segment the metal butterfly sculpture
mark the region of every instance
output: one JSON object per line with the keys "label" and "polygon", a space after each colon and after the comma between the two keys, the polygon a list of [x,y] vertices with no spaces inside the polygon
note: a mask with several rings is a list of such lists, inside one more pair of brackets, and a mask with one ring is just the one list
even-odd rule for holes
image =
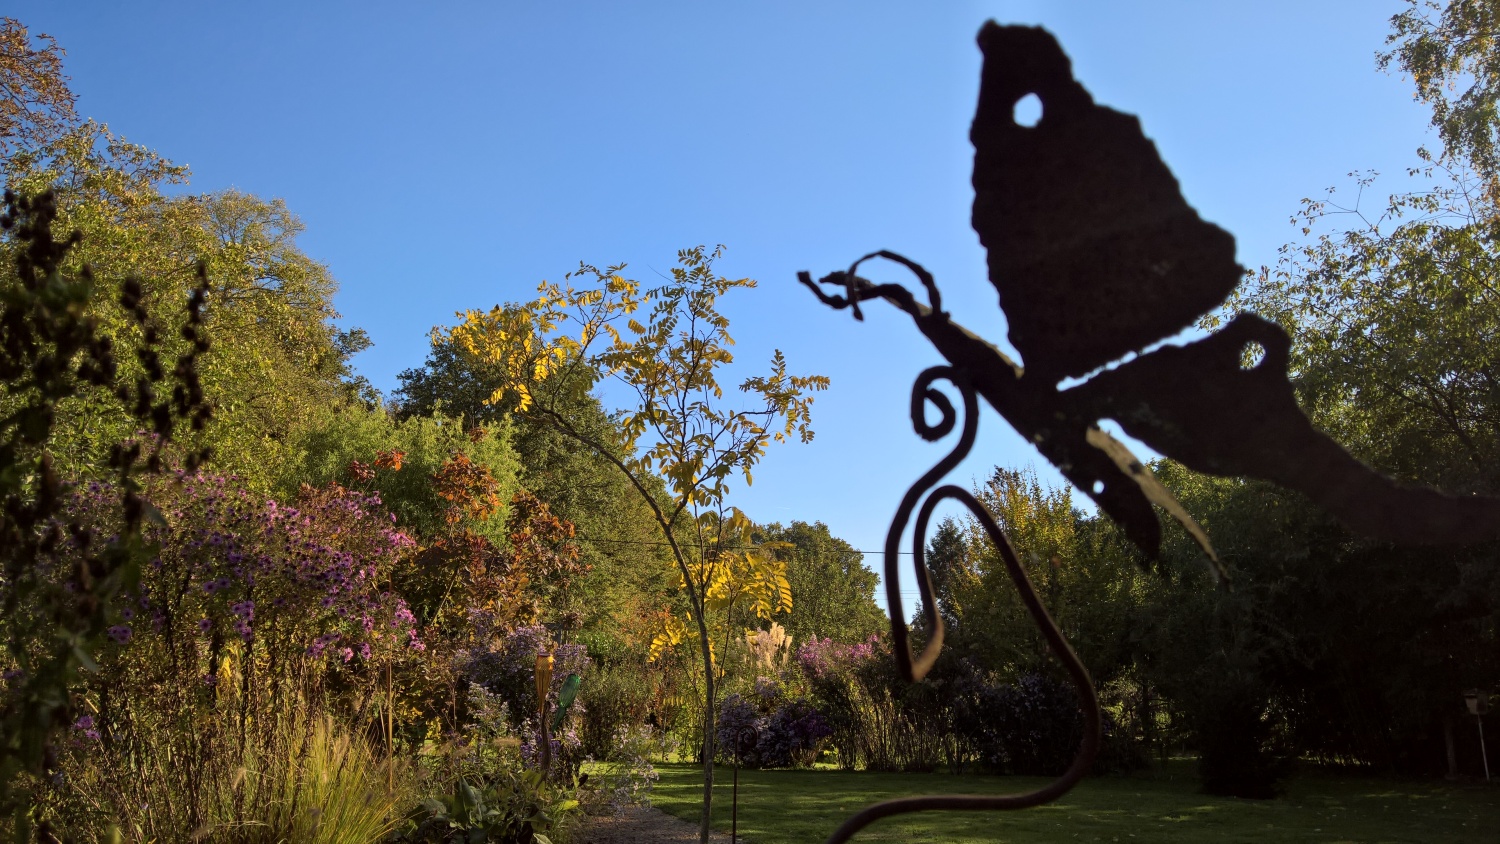
{"label": "metal butterfly sculpture", "polygon": [[[1142,443],[1198,472],[1265,479],[1305,494],[1355,532],[1403,544],[1468,543],[1500,537],[1500,499],[1450,496],[1434,490],[1401,485],[1367,467],[1314,427],[1298,407],[1287,372],[1290,339],[1282,327],[1254,315],[1240,314],[1215,333],[1185,345],[1156,348],[1062,390],[1059,381],[1078,378],[1173,335],[1222,303],[1245,273],[1235,260],[1233,236],[1197,216],[1135,117],[1100,106],[1072,76],[1070,61],[1046,30],[988,23],[977,36],[984,58],[979,104],[970,135],[975,148],[973,225],[988,252],[989,273],[1008,321],[1010,340],[1027,362],[1024,370],[999,349],[950,319],[931,274],[901,255],[880,251],[818,281],[843,290],[826,294],[805,271],[798,278],[831,308],[852,310],[861,320],[860,303],[881,298],[908,314],[950,364],[925,370],[913,387],[911,413],[918,434],[932,441],[951,433],[957,421],[952,403],[932,385],[941,378],[956,386],[965,406],[962,434],[956,448],[907,492],[890,529],[884,553],[889,607],[900,608],[897,555],[907,524],[916,513],[912,549],[928,638],[921,655],[912,656],[905,621],[892,612],[893,645],[899,668],[909,682],[925,677],[942,647],[943,633],[923,555],[927,524],[937,503],[949,498],[967,506],[995,543],[1029,611],[1078,687],[1086,721],[1083,745],[1069,770],[1043,789],[1019,795],[914,797],[877,804],[852,817],[828,841],[840,842],[881,816],[930,809],[1009,809],[1037,805],[1064,795],[1090,769],[1099,742],[1099,708],[1089,676],[1044,608],[1001,530],[967,490],[954,484],[933,488],[968,453],[977,432],[977,397],[982,397],[1152,558],[1160,553],[1161,529],[1153,504],[1175,518],[1218,566],[1209,538],[1145,465],[1097,424],[1109,418]],[[912,270],[926,290],[927,306],[900,284],[875,284],[855,274],[862,262],[880,256]],[[1015,122],[1014,106],[1028,94],[1040,99],[1043,116],[1031,128]],[[925,419],[928,401],[941,413],[935,426]]]}

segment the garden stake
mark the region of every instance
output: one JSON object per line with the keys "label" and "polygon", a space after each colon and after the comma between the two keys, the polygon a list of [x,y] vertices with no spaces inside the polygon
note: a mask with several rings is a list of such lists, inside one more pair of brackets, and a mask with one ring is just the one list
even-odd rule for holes
{"label": "garden stake", "polygon": [[551,758],[550,733],[547,715],[547,702],[554,662],[553,652],[551,650],[537,653],[535,671],[535,681],[539,719],[538,727],[540,750],[540,763],[544,779],[550,776]]}
{"label": "garden stake", "polygon": [[[805,271],[797,277],[824,304],[863,319],[860,303],[881,299],[907,314],[949,364],[921,372],[911,394],[911,419],[918,435],[932,442],[954,431],[954,404],[932,384],[947,379],[964,399],[963,427],[958,446],[906,492],[887,535],[884,566],[893,650],[901,676],[919,682],[938,659],[944,633],[923,551],[928,523],[937,503],[952,498],[972,512],[998,550],[1031,617],[1079,692],[1085,735],[1068,771],[1043,788],[1015,796],[919,796],[878,803],[852,817],[827,840],[837,844],[880,817],[933,809],[1017,809],[1050,802],[1070,790],[1091,767],[1100,742],[1100,713],[1093,683],[1038,597],[1000,526],[964,487],[936,484],[964,458],[975,441],[979,395],[1113,521],[1150,561],[1159,557],[1163,532],[1156,507],[1177,521],[1198,544],[1221,583],[1228,580],[1205,531],[1128,448],[1098,426],[1107,418],[1154,450],[1199,473],[1259,478],[1303,493],[1356,533],[1406,544],[1468,544],[1500,537],[1500,497],[1447,495],[1432,489],[1398,484],[1365,465],[1312,425],[1300,408],[1288,374],[1291,339],[1280,325],[1252,314],[1238,314],[1201,340],[1155,347],[1221,306],[1243,277],[1232,235],[1200,218],[1136,118],[1099,105],[1073,75],[1070,61],[1052,35],[1041,28],[986,23],[977,38],[984,57],[979,100],[970,135],[975,148],[973,226],[987,251],[989,278],[999,293],[1011,343],[1024,358],[1024,369],[998,348],[951,319],[932,275],[914,261],[882,249],[816,281]],[[901,611],[898,554],[903,532],[915,511],[912,557],[929,641],[914,657]],[[928,295],[925,306],[901,284],[872,282],[855,274],[862,263],[878,256],[911,270]],[[1037,121],[1018,121],[1014,108],[1029,97],[1044,108]],[[929,402],[942,418],[930,426],[925,415]]]}

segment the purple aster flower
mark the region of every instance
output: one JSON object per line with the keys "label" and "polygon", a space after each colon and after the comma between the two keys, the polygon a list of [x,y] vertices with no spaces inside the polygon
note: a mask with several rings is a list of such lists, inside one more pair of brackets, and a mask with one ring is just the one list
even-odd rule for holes
{"label": "purple aster flower", "polygon": [[197,624],[200,633],[208,633],[212,627],[212,621],[208,618],[202,618]]}

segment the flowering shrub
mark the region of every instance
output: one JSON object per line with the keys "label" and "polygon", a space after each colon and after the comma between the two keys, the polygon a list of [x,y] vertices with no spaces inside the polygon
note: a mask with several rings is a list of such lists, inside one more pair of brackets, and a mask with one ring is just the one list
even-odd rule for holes
{"label": "flowering shrub", "polygon": [[[242,490],[229,478],[181,473],[145,491],[162,516],[143,531],[152,551],[135,582],[110,607],[116,623],[79,698],[92,714],[75,732],[87,741],[96,733],[104,738],[63,763],[64,775],[86,782],[72,792],[91,794],[89,806],[71,806],[81,827],[92,826],[94,812],[132,828],[176,832],[228,821],[224,812],[256,811],[256,802],[280,799],[266,789],[257,789],[261,770],[305,744],[313,728],[334,711],[344,723],[358,725],[392,717],[392,699],[375,666],[420,664],[425,646],[405,601],[387,590],[391,569],[414,543],[394,527],[379,498],[339,487],[307,488],[289,505]],[[76,489],[69,506],[100,535],[109,530],[114,488],[91,483]]]}
{"label": "flowering shrub", "polygon": [[807,676],[815,681],[850,670],[874,658],[879,640],[878,636],[872,634],[867,640],[853,645],[842,644],[827,638],[820,639],[813,636],[797,650],[797,662]]}
{"label": "flowering shrub", "polygon": [[1025,775],[1054,776],[1064,771],[1073,760],[1083,736],[1083,719],[1079,708],[1077,692],[1066,683],[1041,674],[1031,673],[1022,676],[1016,683],[983,687],[980,706],[986,714],[980,746],[985,762],[998,771]]}
{"label": "flowering shrub", "polygon": [[763,767],[784,767],[809,766],[814,762],[826,739],[834,732],[821,713],[806,701],[798,700],[783,705],[770,716],[756,746],[756,752]]}
{"label": "flowering shrub", "polygon": [[[294,507],[261,499],[221,477],[181,474],[177,485],[162,484],[154,498],[167,524],[148,527],[147,539],[160,544],[163,551],[144,568],[138,588],[123,595],[118,611],[122,623],[110,629],[114,640],[124,646],[144,623],[148,635],[173,638],[172,631],[193,634],[204,640],[234,639],[275,649],[286,659],[297,651],[314,658],[330,656],[343,663],[424,647],[405,602],[382,587],[396,558],[415,544],[393,526],[379,499],[335,486],[318,490],[305,487]],[[80,506],[87,510],[112,496],[112,490],[92,483],[80,493]]]}
{"label": "flowering shrub", "polygon": [[[722,703],[716,729],[717,746],[728,763],[737,757],[741,765],[749,767],[791,767],[811,765],[833,731],[821,713],[804,699],[780,704],[768,713],[757,707],[756,701],[737,694],[729,694]],[[775,699],[770,696],[761,696],[761,700]],[[760,684],[762,690],[769,684]]]}
{"label": "flowering shrub", "polygon": [[751,702],[738,694],[729,694],[722,702],[716,727],[716,746],[727,762],[738,758],[739,764],[749,767],[757,767],[761,764],[757,749],[761,733],[765,730],[767,718]]}
{"label": "flowering shrub", "polygon": [[[519,627],[513,630],[495,629],[493,616],[483,610],[470,613],[475,632],[476,644],[458,653],[458,669],[465,676],[499,696],[508,706],[513,718],[523,718],[525,713],[535,713],[537,709],[534,677],[537,654],[548,649],[551,637],[545,627],[538,625]],[[579,644],[563,644],[552,647],[554,658],[551,697],[553,703],[566,676],[572,672],[587,677],[592,665],[586,646]],[[583,700],[581,695],[571,711],[580,713]]]}
{"label": "flowering shrub", "polygon": [[[539,727],[535,686],[536,655],[549,648],[550,634],[540,625],[520,627],[513,630],[494,629],[495,617],[487,611],[477,610],[470,613],[477,644],[458,653],[456,659],[458,671],[502,700],[515,722],[511,725],[516,735],[521,737],[520,755],[527,765],[539,764]],[[585,689],[569,710],[569,719],[552,738],[552,757],[555,769],[573,771],[582,761],[582,741],[574,725],[586,712],[587,682]],[[556,706],[560,689],[567,676],[574,673],[587,678],[592,665],[585,646],[578,644],[553,645],[554,664],[549,697],[549,713]]]}
{"label": "flowering shrub", "polygon": [[907,684],[898,681],[888,644],[874,636],[854,646],[813,639],[800,648],[797,661],[808,681],[815,701],[831,732],[829,739],[842,767],[910,771],[933,770],[944,757],[951,733],[943,694],[936,689],[935,683]]}

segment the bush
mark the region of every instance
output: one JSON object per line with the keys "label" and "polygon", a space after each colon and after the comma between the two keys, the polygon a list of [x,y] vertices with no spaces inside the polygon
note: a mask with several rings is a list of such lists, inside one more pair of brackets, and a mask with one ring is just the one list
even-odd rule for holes
{"label": "bush", "polygon": [[583,753],[600,760],[610,759],[617,752],[622,732],[643,727],[650,713],[655,688],[648,670],[641,665],[618,664],[593,670],[588,679],[587,697],[588,705],[582,719],[581,741]]}
{"label": "bush", "polygon": [[815,638],[798,650],[798,662],[808,679],[819,709],[832,733],[828,739],[837,753],[840,767],[887,771],[932,771],[949,755],[951,713],[945,707],[946,695],[931,683],[907,684],[899,681],[888,645],[873,636],[865,642],[849,646]]}
{"label": "bush", "polygon": [[[293,508],[260,498],[222,478],[183,474],[177,483],[159,485],[150,496],[166,518],[146,531],[160,553],[142,569],[140,580],[115,603],[111,641],[98,656],[99,669],[77,691],[79,705],[92,714],[79,732],[77,754],[65,761],[57,800],[62,817],[84,829],[114,823],[164,836],[257,818],[270,824],[287,796],[264,782],[298,784],[303,772],[286,768],[301,756],[339,746],[339,760],[369,757],[361,742],[340,745],[344,729],[357,735],[382,715],[383,696],[375,696],[376,665],[409,664],[424,647],[403,601],[380,588],[392,563],[411,541],[391,527],[378,499],[340,489],[307,490]],[[72,507],[107,531],[113,490],[94,483],[77,491]]]}
{"label": "bush", "polygon": [[[733,763],[737,757],[740,765],[747,767],[774,768],[809,766],[814,762],[833,730],[819,711],[804,700],[782,703],[767,713],[757,707],[756,702],[737,694],[730,694],[722,703],[716,729],[716,744],[725,763]],[[765,696],[762,701],[775,700],[770,696]]]}
{"label": "bush", "polygon": [[[282,495],[293,495],[301,484],[321,485],[331,483],[359,486],[377,491],[404,531],[425,541],[446,532],[445,513],[449,506],[432,482],[433,477],[454,455],[464,455],[475,465],[486,469],[497,483],[497,500],[507,503],[518,488],[519,469],[507,426],[493,425],[465,429],[465,419],[436,416],[394,420],[383,410],[348,406],[329,414],[320,425],[306,430],[297,442],[302,460],[283,467],[277,485]],[[506,540],[506,513],[503,505],[474,528],[475,532],[502,546]],[[362,465],[381,453],[400,453],[400,468]],[[351,475],[362,466],[369,475],[364,479]]]}
{"label": "bush", "polygon": [[808,767],[815,761],[823,745],[833,731],[821,713],[805,701],[799,700],[782,705],[769,718],[757,744],[756,752],[764,767]]}
{"label": "bush", "polygon": [[401,844],[436,844],[440,842],[486,842],[490,844],[536,844],[565,824],[580,805],[569,789],[551,785],[537,770],[499,773],[487,782],[474,783],[459,779],[450,794],[425,799],[409,813],[400,831],[392,840]]}
{"label": "bush", "polygon": [[1227,687],[1224,694],[1217,695],[1217,705],[1198,711],[1193,719],[1200,755],[1199,767],[1204,791],[1210,794],[1255,799],[1269,799],[1280,794],[1280,783],[1290,768],[1291,756],[1276,729],[1276,725],[1261,695],[1249,690],[1234,694]]}
{"label": "bush", "polygon": [[981,747],[987,763],[999,770],[1014,774],[1052,776],[1060,775],[1073,762],[1083,738],[1083,720],[1076,691],[1066,683],[1042,674],[1025,674],[1016,684],[986,687],[984,708],[990,716]]}
{"label": "bush", "polygon": [[581,794],[588,799],[589,812],[596,814],[607,813],[616,814],[629,805],[650,805],[650,794],[660,776],[648,758],[661,741],[653,729],[646,725],[622,726],[612,739],[612,748],[607,755],[596,760],[589,779],[589,790]]}

